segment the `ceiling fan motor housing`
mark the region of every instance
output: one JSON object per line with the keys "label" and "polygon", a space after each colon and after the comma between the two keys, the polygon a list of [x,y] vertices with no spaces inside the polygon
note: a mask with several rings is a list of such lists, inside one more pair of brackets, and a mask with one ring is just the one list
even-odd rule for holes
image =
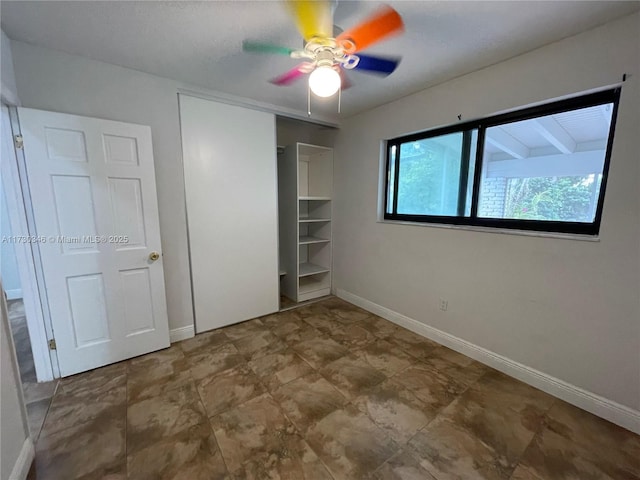
{"label": "ceiling fan motor housing", "polygon": [[316,66],[332,66],[337,67],[341,65],[348,70],[356,67],[359,61],[358,55],[348,55],[341,46],[339,46],[334,38],[314,38],[307,42],[303,51],[298,51],[290,53],[292,57],[302,58],[306,57],[312,60]]}

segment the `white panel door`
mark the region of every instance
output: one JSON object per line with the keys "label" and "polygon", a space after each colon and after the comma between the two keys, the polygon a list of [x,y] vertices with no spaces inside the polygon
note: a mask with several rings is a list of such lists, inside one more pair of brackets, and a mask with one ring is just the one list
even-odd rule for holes
{"label": "white panel door", "polygon": [[180,94],[180,109],[187,209],[196,330],[200,332],[239,322],[277,311],[279,306],[277,190],[275,115],[196,98]]}
{"label": "white panel door", "polygon": [[152,260],[149,254],[161,251],[155,177],[150,127],[24,108],[18,110],[23,139],[28,180],[34,214],[48,301],[51,313],[61,376],[74,374],[169,346],[169,341],[162,259]]}

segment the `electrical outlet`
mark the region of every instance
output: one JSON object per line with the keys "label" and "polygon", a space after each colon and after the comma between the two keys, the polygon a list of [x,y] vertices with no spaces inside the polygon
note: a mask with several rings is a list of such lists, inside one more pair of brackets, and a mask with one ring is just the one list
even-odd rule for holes
{"label": "electrical outlet", "polygon": [[447,311],[448,307],[448,301],[444,299],[440,299],[439,308],[442,311]]}

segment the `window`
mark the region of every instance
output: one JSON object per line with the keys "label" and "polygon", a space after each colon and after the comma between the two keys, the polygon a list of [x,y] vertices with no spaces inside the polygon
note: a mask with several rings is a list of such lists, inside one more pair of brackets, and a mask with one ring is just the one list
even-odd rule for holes
{"label": "window", "polygon": [[597,235],[599,228],[618,101],[620,92],[616,89],[526,109],[477,121],[397,138],[387,141],[387,169],[385,195],[385,219],[428,223],[469,225],[502,228]]}

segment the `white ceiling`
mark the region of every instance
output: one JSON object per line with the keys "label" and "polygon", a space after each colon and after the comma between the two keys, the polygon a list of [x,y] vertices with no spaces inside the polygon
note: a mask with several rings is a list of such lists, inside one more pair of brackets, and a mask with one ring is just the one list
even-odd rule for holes
{"label": "white ceiling", "polygon": [[[286,57],[243,53],[240,46],[243,39],[261,40],[292,47],[302,46],[302,41],[281,3],[276,1],[234,1],[197,2],[126,1],[70,1],[1,1],[0,6],[2,28],[10,38],[118,65],[302,112],[306,111],[306,81],[290,87],[277,87],[266,81],[295,66],[297,61]],[[640,2],[616,1],[388,1],[404,18],[406,32],[366,51],[383,55],[401,54],[403,59],[397,71],[385,79],[350,71],[353,86],[342,95],[342,118],[388,102],[427,87],[523,53],[638,10]],[[379,6],[379,1],[339,1],[333,23],[344,29],[356,24]],[[326,105],[314,102],[313,110],[331,115],[337,109],[333,100]]]}

